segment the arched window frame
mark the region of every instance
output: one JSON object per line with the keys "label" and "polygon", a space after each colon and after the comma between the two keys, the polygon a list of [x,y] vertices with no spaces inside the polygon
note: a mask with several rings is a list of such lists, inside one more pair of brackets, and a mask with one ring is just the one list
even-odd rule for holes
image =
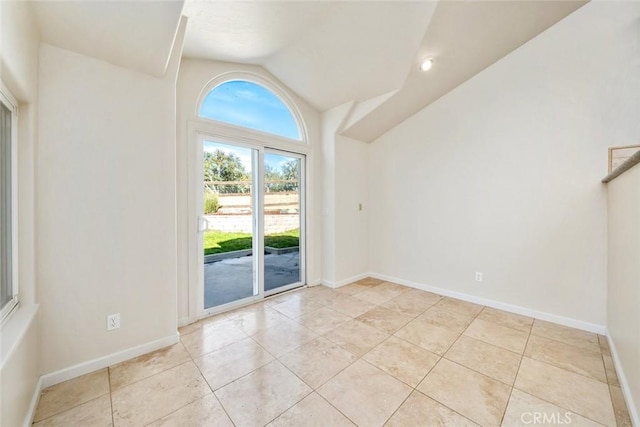
{"label": "arched window frame", "polygon": [[[215,133],[223,136],[227,136],[242,140],[249,140],[269,144],[276,142],[278,146],[285,147],[300,152],[308,151],[302,147],[308,147],[308,133],[301,113],[288,93],[278,85],[261,75],[248,72],[228,72],[217,76],[208,82],[203,88],[199,96],[194,115],[198,123],[205,126],[212,125],[216,128]],[[292,116],[299,130],[300,139],[293,139],[282,136],[205,117],[199,115],[203,103],[209,93],[219,86],[230,81],[245,81],[259,85],[270,91],[282,101]]]}

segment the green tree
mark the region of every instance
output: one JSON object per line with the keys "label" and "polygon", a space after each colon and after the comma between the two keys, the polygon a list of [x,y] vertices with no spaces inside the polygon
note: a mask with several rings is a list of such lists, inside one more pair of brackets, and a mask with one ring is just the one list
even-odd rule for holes
{"label": "green tree", "polygon": [[265,180],[268,184],[271,181],[275,181],[282,180],[282,175],[280,171],[275,169],[271,166],[269,164],[265,164],[264,168],[264,172]]}
{"label": "green tree", "polygon": [[[267,191],[272,192],[283,192],[296,191],[298,190],[299,170],[299,160],[291,160],[281,165],[280,169],[275,169],[269,165],[265,165],[265,178]],[[293,182],[282,182],[284,181],[295,181]]]}
{"label": "green tree", "polygon": [[295,182],[284,183],[284,191],[297,191],[299,183],[300,176],[300,161],[296,159],[287,162],[282,165],[282,171],[283,179],[290,181],[296,181]]}
{"label": "green tree", "polygon": [[232,153],[226,153],[220,149],[213,152],[204,152],[204,180],[205,190],[218,193],[248,193],[250,189],[249,183],[243,184],[221,184],[218,182],[241,181],[250,181],[249,175],[245,169],[240,158],[236,155]]}

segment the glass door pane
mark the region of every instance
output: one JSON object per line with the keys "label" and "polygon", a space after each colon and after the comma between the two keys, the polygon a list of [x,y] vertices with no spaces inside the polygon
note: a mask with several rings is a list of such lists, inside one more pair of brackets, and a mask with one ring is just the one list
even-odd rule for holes
{"label": "glass door pane", "polygon": [[204,309],[208,309],[258,295],[257,275],[256,234],[255,208],[257,199],[254,193],[258,155],[258,150],[249,148],[205,140],[203,144],[203,210],[200,219],[199,230],[202,234],[204,253]]}
{"label": "glass door pane", "polygon": [[264,261],[264,290],[266,294],[283,290],[303,284],[302,262],[303,258],[303,247],[300,243],[302,220],[302,187],[301,182],[303,163],[303,157],[295,156],[278,152],[269,151],[264,154],[264,248],[265,252]]}

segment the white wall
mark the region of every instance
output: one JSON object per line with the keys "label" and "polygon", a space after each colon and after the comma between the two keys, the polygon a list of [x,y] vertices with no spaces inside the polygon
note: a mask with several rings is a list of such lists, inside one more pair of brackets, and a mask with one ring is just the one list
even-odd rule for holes
{"label": "white wall", "polygon": [[334,286],[336,281],[336,167],[336,132],[342,124],[351,108],[351,104],[345,104],[326,111],[322,115],[321,139],[322,191],[322,282],[327,285]]}
{"label": "white wall", "polygon": [[[640,4],[631,2],[591,2],[375,141],[370,148],[370,268],[372,272],[586,322],[585,327],[606,325],[607,272],[606,193],[599,180],[606,174],[607,147],[637,143],[640,132],[640,64],[638,54]],[[476,270],[484,273],[483,283],[473,281]]]}
{"label": "white wall", "polygon": [[[336,158],[335,163],[335,180],[337,184],[335,190],[335,282],[340,284],[357,279],[368,273],[369,238],[368,219],[369,206],[368,167],[368,144],[348,137],[337,135],[335,139]],[[358,210],[361,203],[363,210]]]}
{"label": "white wall", "polygon": [[[322,247],[322,282],[329,286],[341,286],[366,275],[368,266],[368,219],[367,215],[368,203],[368,174],[367,159],[368,145],[360,141],[339,135],[340,130],[354,110],[354,103],[349,102],[322,113],[322,209],[323,232]],[[359,210],[359,204],[363,204],[363,211]]]}
{"label": "white wall", "polygon": [[618,373],[629,396],[628,406],[631,414],[635,417],[636,424],[640,422],[638,411],[640,407],[640,313],[638,309],[640,305],[640,164],[616,178],[608,184],[608,266],[607,325],[610,338],[613,341],[619,364]]}
{"label": "white wall", "polygon": [[37,137],[38,59],[39,35],[28,5],[26,1],[2,1],[0,5],[0,79],[19,102],[18,145],[18,213],[19,217],[18,238],[18,273],[20,306],[0,328],[0,354],[0,425],[9,426],[26,424],[32,399],[37,392],[37,384],[40,373],[39,358],[41,350],[35,282],[34,237],[34,153]]}
{"label": "white wall", "polygon": [[[42,302],[42,372],[47,373],[175,335],[177,327],[176,316],[175,82],[179,52],[175,53],[166,76],[157,78],[44,44],[40,48],[39,143],[37,154],[37,211],[36,215],[39,297]],[[121,313],[121,330],[106,332],[106,316],[112,313]]]}
{"label": "white wall", "polygon": [[[321,185],[320,178],[321,158],[317,154],[320,138],[320,124],[318,112],[301,98],[289,90],[261,67],[205,60],[185,59],[181,63],[177,86],[177,159],[178,255],[178,317],[182,323],[196,320],[195,315],[200,314],[194,298],[190,302],[189,283],[189,214],[189,159],[188,144],[193,142],[193,135],[189,135],[189,122],[195,119],[201,95],[207,84],[224,73],[239,72],[253,73],[275,84],[285,91],[298,109],[306,126],[310,151],[307,157],[307,203],[309,220],[307,224],[307,282],[311,284],[319,282],[321,271],[321,247],[320,200]],[[191,268],[201,268],[196,265]]]}

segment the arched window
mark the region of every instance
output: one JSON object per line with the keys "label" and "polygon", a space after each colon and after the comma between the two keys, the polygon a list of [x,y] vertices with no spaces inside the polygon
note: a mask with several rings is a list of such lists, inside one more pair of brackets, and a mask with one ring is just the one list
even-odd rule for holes
{"label": "arched window", "polygon": [[204,118],[211,119],[300,141],[303,139],[297,122],[291,111],[280,97],[262,85],[244,80],[231,80],[218,85],[207,94],[200,107],[199,116]]}

